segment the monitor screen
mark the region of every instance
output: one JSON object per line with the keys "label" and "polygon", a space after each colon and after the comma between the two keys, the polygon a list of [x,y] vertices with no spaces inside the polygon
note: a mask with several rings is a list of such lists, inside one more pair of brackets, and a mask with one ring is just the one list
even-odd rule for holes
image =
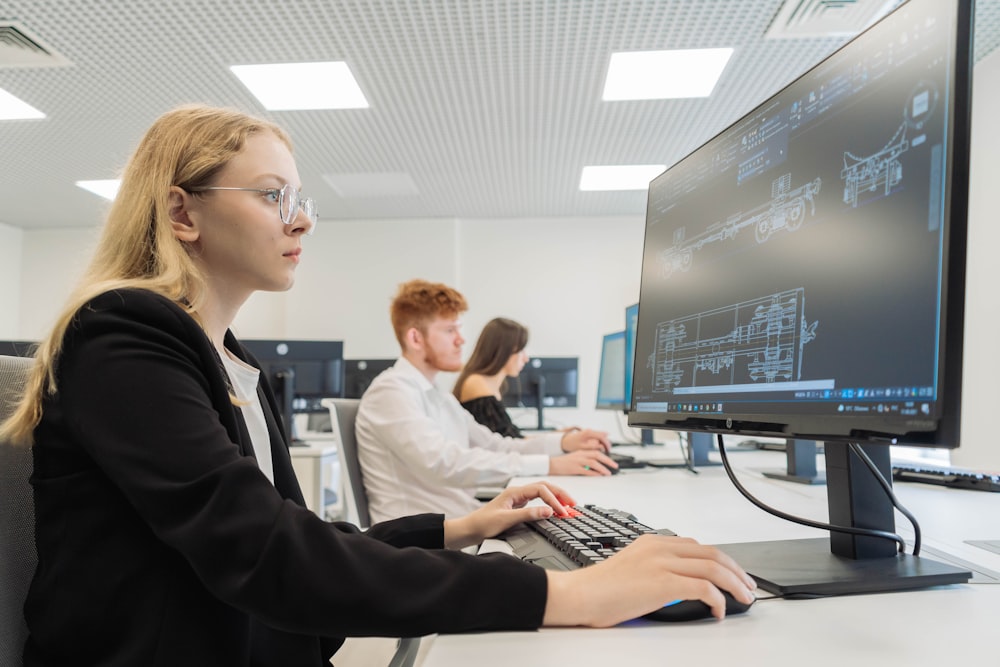
{"label": "monitor screen", "polygon": [[601,358],[597,393],[596,408],[623,411],[625,407],[626,342],[625,330],[603,336]]}
{"label": "monitor screen", "polygon": [[7,356],[33,357],[37,343],[28,341],[0,341],[0,355]]}
{"label": "monitor screen", "polygon": [[539,407],[539,396],[542,396],[542,407],[577,407],[578,373],[578,359],[574,357],[531,357],[517,377],[509,378],[507,389],[503,397],[503,404],[508,407]]}
{"label": "monitor screen", "polygon": [[394,365],[396,359],[381,358],[377,359],[345,359],[344,390],[344,397],[359,399],[377,375]]}
{"label": "monitor screen", "polygon": [[972,62],[972,2],[968,0],[909,0],[653,180],[649,186],[636,348],[636,358],[651,361],[634,365],[632,425],[698,432],[758,435],[825,441],[830,538],[722,546],[769,590],[785,595],[822,595],[920,587],[965,581],[971,574],[902,552],[903,540],[894,540],[894,509],[878,477],[891,477],[888,443],[957,448],[959,440]]}
{"label": "monitor screen", "polygon": [[294,438],[292,413],[321,413],[328,410],[319,403],[323,398],[343,396],[343,341],[313,340],[242,340],[242,344],[260,363],[262,374],[268,381],[282,410],[287,432]]}
{"label": "monitor screen", "polygon": [[551,407],[576,407],[578,387],[578,359],[574,357],[531,357],[525,365],[517,377],[508,378],[502,401],[505,407],[528,407],[537,409],[537,430],[546,430],[544,410]]}
{"label": "monitor screen", "polygon": [[629,412],[632,408],[632,391],[634,367],[636,358],[635,350],[636,334],[638,319],[639,304],[637,303],[627,307],[625,311],[625,366],[624,409]]}
{"label": "monitor screen", "polygon": [[911,0],[653,180],[649,187],[636,354],[653,362],[635,364],[633,386],[635,424],[823,440],[886,441],[953,447],[958,445],[968,148],[970,43],[968,11],[959,25],[955,1]]}

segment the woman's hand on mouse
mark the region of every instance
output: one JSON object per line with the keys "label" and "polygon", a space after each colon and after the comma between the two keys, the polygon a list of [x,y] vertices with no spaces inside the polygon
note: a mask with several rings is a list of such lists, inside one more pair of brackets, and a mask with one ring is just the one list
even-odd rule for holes
{"label": "woman's hand on mouse", "polygon": [[720,590],[726,590],[736,599],[747,604],[753,601],[756,582],[730,557],[715,547],[702,545],[689,538],[655,535],[642,535],[632,544],[611,558],[595,565],[568,572],[547,571],[549,588],[543,624],[550,626],[582,625],[596,627],[609,627],[653,611],[674,600],[701,600],[711,608],[714,616],[721,619],[725,614],[725,598]]}

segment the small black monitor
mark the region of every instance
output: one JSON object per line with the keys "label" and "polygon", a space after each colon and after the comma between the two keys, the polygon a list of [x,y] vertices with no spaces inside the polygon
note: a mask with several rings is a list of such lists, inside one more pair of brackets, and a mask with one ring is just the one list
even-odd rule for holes
{"label": "small black monitor", "polygon": [[626,349],[626,335],[625,330],[603,335],[600,367],[597,392],[596,405],[597,409],[625,411]]}
{"label": "small black monitor", "polygon": [[377,358],[373,359],[345,359],[344,390],[344,398],[350,398],[359,399],[374,379],[382,372],[395,364],[396,359],[386,358]]}
{"label": "small black monitor", "polygon": [[545,430],[543,412],[545,408],[560,407],[577,407],[578,381],[578,357],[531,357],[520,373],[516,378],[509,378],[507,389],[503,396],[503,404],[508,407],[521,407],[536,408],[538,415],[537,430]]}
{"label": "small black monitor", "polygon": [[971,105],[973,1],[968,0],[909,0],[653,180],[649,187],[635,355],[650,362],[635,364],[630,425],[705,433],[824,441],[830,522],[839,526],[816,546],[794,541],[735,546],[730,553],[767,588],[785,595],[822,595],[917,587],[963,581],[970,574],[900,552],[894,534],[893,506],[878,477],[891,477],[888,444],[955,448],[959,443]]}
{"label": "small black monitor", "polygon": [[282,412],[282,418],[290,437],[295,438],[293,413],[319,413],[328,410],[321,405],[321,399],[329,397],[341,397],[343,393],[343,342],[326,340],[242,340],[243,345],[260,363],[262,374],[266,377],[274,392]]}
{"label": "small black monitor", "polygon": [[0,341],[0,355],[6,356],[29,357],[34,356],[37,343],[28,341],[18,341]]}

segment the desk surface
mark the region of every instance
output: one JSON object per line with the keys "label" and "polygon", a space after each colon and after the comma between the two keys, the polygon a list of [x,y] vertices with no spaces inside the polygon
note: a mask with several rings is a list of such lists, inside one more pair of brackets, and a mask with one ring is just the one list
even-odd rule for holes
{"label": "desk surface", "polygon": [[[622,664],[638,666],[674,663],[787,666],[807,664],[814,667],[850,664],[936,665],[967,659],[999,665],[1000,641],[993,637],[1000,606],[1000,583],[973,583],[924,590],[805,600],[760,599],[748,613],[718,622],[713,620],[676,624],[633,621],[610,629],[548,628],[537,632],[443,635],[432,638],[424,666],[542,664],[604,667],[620,648]],[[581,502],[628,510],[649,526],[667,528],[709,544],[825,536],[821,531],[792,524],[764,513],[739,495],[721,467],[705,468],[694,474],[682,469],[624,471],[610,478],[559,478],[554,480]],[[1000,494],[958,490],[918,484],[896,484],[895,493],[921,524],[925,553],[944,554],[986,572],[1000,573],[1000,555],[966,542],[1000,539]],[[785,469],[783,452],[735,452],[729,457],[744,485],[764,501],[787,512],[821,521],[827,519],[825,487],[803,485],[766,478],[762,472]],[[897,531],[912,545],[913,533],[906,518],[897,514]],[[651,448],[647,454],[658,459],[666,454],[661,448]]]}

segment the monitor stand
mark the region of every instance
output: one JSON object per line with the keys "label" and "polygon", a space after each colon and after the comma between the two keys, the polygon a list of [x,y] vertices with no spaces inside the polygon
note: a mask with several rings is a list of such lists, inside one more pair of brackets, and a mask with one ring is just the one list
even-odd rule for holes
{"label": "monitor stand", "polygon": [[[828,538],[716,545],[756,578],[762,590],[787,597],[809,597],[904,590],[967,582],[972,576],[971,572],[922,557],[898,553],[896,543],[888,539],[831,532]],[[836,525],[866,528],[894,532],[894,508],[869,469],[849,449],[847,444],[826,442],[825,451],[830,522]],[[885,478],[892,483],[889,447],[883,444],[862,447]]]}
{"label": "monitor stand", "polygon": [[826,484],[825,475],[817,471],[816,459],[818,448],[816,441],[808,440],[791,440],[786,440],[786,458],[787,462],[786,473],[768,471],[762,472],[766,477],[805,484]]}
{"label": "monitor stand", "polygon": [[715,449],[712,434],[699,432],[687,432],[688,448],[686,459],[678,462],[656,461],[648,460],[649,465],[661,468],[685,468],[693,472],[698,472],[694,469],[700,467],[721,466],[721,463],[709,459],[709,453]]}
{"label": "monitor stand", "polygon": [[290,446],[304,445],[304,441],[299,439],[294,417],[295,373],[294,368],[277,368],[274,372],[276,400],[282,413],[280,418],[285,428],[285,432]]}
{"label": "monitor stand", "polygon": [[721,466],[721,462],[712,461],[709,457],[709,453],[715,450],[714,437],[711,433],[692,432],[688,432],[689,460],[691,466],[696,467]]}
{"label": "monitor stand", "polygon": [[537,422],[536,431],[550,431],[555,429],[544,426],[544,414],[545,382],[545,377],[540,375],[534,384],[535,396],[537,408]]}

